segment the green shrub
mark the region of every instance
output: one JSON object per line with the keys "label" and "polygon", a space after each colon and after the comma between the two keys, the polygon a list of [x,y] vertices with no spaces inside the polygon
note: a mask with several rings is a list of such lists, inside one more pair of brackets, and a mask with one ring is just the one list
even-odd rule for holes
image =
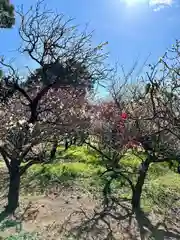
{"label": "green shrub", "polygon": [[86,163],[95,164],[95,165],[100,163],[100,158],[98,154],[93,150],[88,148],[85,146],[73,146],[71,147],[65,151],[61,152],[59,156],[58,155],[58,159],[61,159],[75,161]]}

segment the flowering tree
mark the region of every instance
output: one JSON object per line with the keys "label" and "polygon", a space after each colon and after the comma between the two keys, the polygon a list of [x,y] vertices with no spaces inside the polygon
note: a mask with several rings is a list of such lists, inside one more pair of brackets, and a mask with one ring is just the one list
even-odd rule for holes
{"label": "flowering tree", "polygon": [[[106,166],[108,171],[114,172],[110,180],[117,177],[124,178],[129,185],[132,192],[131,204],[134,211],[139,211],[141,206],[141,198],[143,187],[150,165],[166,162],[177,167],[177,171],[180,172],[180,157],[179,118],[179,80],[179,43],[176,43],[172,50],[168,53],[154,66],[150,66],[150,70],[144,75],[142,79],[133,86],[129,85],[125,78],[124,82],[118,80],[114,81],[110,87],[111,101],[96,106],[95,117],[98,121],[93,121],[94,125],[96,122],[95,134],[100,136],[103,140],[102,146],[94,146],[91,142],[91,146],[99,152],[107,162],[112,164]],[[144,156],[138,170],[136,181],[132,180],[128,172],[126,174],[121,163],[121,159],[129,148],[134,149],[136,154],[138,155],[144,152]],[[106,141],[104,139],[108,132],[111,138]],[[106,148],[110,149],[111,154],[107,154]]]}
{"label": "flowering tree", "polygon": [[[132,190],[132,206],[135,211],[140,209],[140,203],[143,187],[150,165],[165,162],[171,164],[179,165],[180,160],[180,143],[178,121],[179,123],[179,85],[178,81],[179,77],[179,45],[177,42],[171,51],[166,53],[164,57],[154,66],[150,65],[150,70],[142,78],[141,82],[137,83],[133,88],[122,86],[126,89],[118,88],[113,88],[113,100],[117,107],[121,106],[122,100],[122,93],[126,92],[127,98],[124,98],[124,102],[126,107],[126,112],[128,115],[128,120],[130,123],[130,131],[133,137],[133,142],[141,146],[145,153],[145,159],[143,159],[138,172],[138,176],[135,185],[131,181],[130,185]],[[178,173],[179,171],[179,166],[178,167]]]}
{"label": "flowering tree", "polygon": [[93,121],[94,134],[98,134],[99,131],[99,139],[102,144],[107,144],[114,148],[120,144],[117,139],[120,134],[124,134],[124,123],[127,117],[126,113],[121,113],[121,112],[116,106],[114,103],[109,101],[110,102],[103,102],[93,107],[93,109],[94,115],[92,112],[93,119],[92,123]]}
{"label": "flowering tree", "polygon": [[5,62],[4,58],[1,59],[1,66],[6,74],[2,77],[0,85],[0,112],[1,116],[0,133],[1,142],[0,147],[0,151],[8,170],[10,177],[8,200],[6,211],[10,213],[14,212],[18,205],[19,199],[20,176],[33,164],[37,163],[48,162],[51,157],[49,146],[60,139],[66,134],[83,132],[89,125],[89,117],[86,110],[88,106],[86,97],[88,92],[93,91],[93,86],[106,77],[108,70],[105,66],[104,61],[106,57],[102,52],[103,43],[95,48],[91,46],[91,34],[85,32],[79,33],[76,28],[70,25],[71,20],[65,21],[62,15],[55,14],[45,9],[41,10],[41,0],[25,14],[19,12],[21,23],[19,29],[19,34],[22,41],[22,44],[20,49],[21,53],[25,53],[38,65],[38,69],[31,71],[27,77],[21,78],[13,66]]}
{"label": "flowering tree", "polygon": [[[134,209],[140,209],[140,203],[143,186],[149,169],[150,165],[165,162],[169,164],[169,166],[176,165],[178,173],[180,158],[180,144],[178,123],[179,109],[179,100],[177,92],[179,91],[178,80],[178,75],[175,73],[177,68],[173,67],[170,71],[167,67],[161,60],[157,65],[151,66],[151,70],[143,80],[144,87],[144,91],[141,91],[141,94],[136,92],[133,97],[132,103],[129,109],[131,113],[130,117],[132,118],[136,125],[137,134],[136,138],[141,144],[146,154],[146,159],[142,162],[138,177],[133,192],[132,204]],[[176,65],[179,62],[177,58],[175,59]]]}
{"label": "flowering tree", "polygon": [[128,130],[129,125],[128,121],[128,117],[127,113],[117,107],[113,101],[104,101],[91,107],[91,121],[90,136],[93,136],[93,138],[89,138],[89,142],[85,142],[101,154],[103,158],[102,164],[108,168],[106,169],[119,168],[119,161],[125,152],[128,145],[131,140],[130,134]]}

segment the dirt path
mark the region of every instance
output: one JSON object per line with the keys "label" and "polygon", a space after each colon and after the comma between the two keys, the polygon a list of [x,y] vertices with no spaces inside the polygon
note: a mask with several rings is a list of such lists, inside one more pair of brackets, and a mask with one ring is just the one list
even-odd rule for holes
{"label": "dirt path", "polygon": [[[32,218],[35,214],[35,219],[32,219],[32,222],[33,223],[29,223],[30,218],[28,221],[24,223],[24,228],[28,230],[29,229],[37,230],[39,227],[43,227],[53,223],[54,222],[61,224],[63,224],[67,217],[75,211],[82,209],[89,212],[93,210],[95,206],[95,202],[93,200],[91,195],[83,194],[79,192],[79,194],[78,195],[78,190],[74,191],[70,189],[63,191],[57,195],[56,193],[49,194],[49,196],[45,196],[28,198],[28,199],[24,201],[24,204],[31,202],[32,202],[31,208],[32,209],[28,211],[30,216],[32,211]],[[33,215],[33,211],[37,211],[37,216],[35,212],[34,213]]]}
{"label": "dirt path", "polygon": [[[35,196],[21,197],[21,206],[20,213],[17,214],[19,220],[13,220],[17,222],[17,223],[21,221],[21,224],[16,224],[21,226],[21,230],[29,232],[37,232],[48,235],[48,229],[54,225],[56,228],[61,227],[71,214],[82,210],[88,213],[92,212],[95,207],[97,202],[93,198],[93,196],[86,191],[85,193],[80,189],[74,189],[68,188],[70,189],[63,190],[59,193],[51,193],[46,196]],[[4,237],[16,233],[17,226],[12,226],[14,227],[9,227],[0,235]],[[75,217],[72,221],[72,225],[74,220],[76,222],[80,218],[75,216]],[[52,230],[50,232],[52,239],[63,239],[61,238],[53,238]],[[57,234],[58,229],[54,229],[54,234]],[[45,239],[50,239],[47,235]]]}
{"label": "dirt path", "polygon": [[[84,226],[82,224],[87,217],[93,215],[95,207],[99,204],[98,201],[93,198],[93,195],[79,188],[71,188],[62,190],[60,193],[53,193],[46,196],[21,197],[21,219],[17,220],[16,221],[16,225],[7,228],[0,236],[6,237],[12,235],[17,234],[17,230],[20,229],[26,232],[38,232],[40,240],[70,240],[74,239],[85,240],[106,240],[104,239],[110,240],[114,239],[119,240],[140,240],[139,232],[135,223],[130,228],[128,220],[122,221],[105,218],[107,222],[103,222],[101,218],[97,221],[93,221],[88,229]],[[176,237],[166,237],[164,230],[159,230],[156,237],[153,239],[162,240],[173,240],[180,239],[180,234]],[[74,238],[67,236],[67,232],[78,226],[81,226],[80,232],[76,231],[76,238]],[[123,215],[123,208],[119,212]],[[147,229],[147,237],[150,233]],[[84,232],[83,236],[78,234]],[[142,238],[146,240],[150,238]]]}
{"label": "dirt path", "polygon": [[[95,218],[91,221],[88,219],[94,215],[94,211],[97,207],[101,207],[100,200],[97,200],[97,192],[96,197],[86,189],[85,189],[78,185],[74,184],[73,187],[59,187],[57,192],[54,188],[47,195],[31,196],[33,195],[21,196],[20,201],[20,208],[17,213],[16,218],[6,220],[6,225],[3,230],[0,228],[0,236],[5,237],[16,234],[19,230],[27,232],[38,232],[40,240],[70,240],[74,239],[85,240],[110,240],[114,239],[119,240],[125,239],[126,240],[132,240],[130,239],[138,240],[140,239],[138,227],[133,215],[132,222],[134,223],[129,227],[128,219],[123,220],[116,216],[121,216],[126,214],[124,207],[115,207],[110,214],[114,214],[116,218],[109,217],[105,217],[104,213]],[[162,240],[166,239],[173,240],[180,239],[180,233],[176,233],[179,227],[180,222],[176,222],[174,234],[170,234],[161,227],[162,224],[155,231],[157,237],[153,239]],[[152,228],[159,221],[156,215],[151,216],[152,224],[149,229],[143,230],[149,235]],[[5,176],[0,180],[1,192],[3,195],[6,188],[2,180]],[[76,238],[74,238],[67,236],[67,232],[75,233],[71,229],[76,230]],[[140,221],[144,224],[145,222],[149,223],[146,217]],[[84,224],[85,220],[88,222],[88,227]],[[173,220],[175,219],[172,215],[170,218]],[[0,219],[0,225],[4,222]],[[0,172],[1,176],[6,173]],[[78,234],[83,232],[83,236]],[[77,231],[77,227],[81,226]]]}

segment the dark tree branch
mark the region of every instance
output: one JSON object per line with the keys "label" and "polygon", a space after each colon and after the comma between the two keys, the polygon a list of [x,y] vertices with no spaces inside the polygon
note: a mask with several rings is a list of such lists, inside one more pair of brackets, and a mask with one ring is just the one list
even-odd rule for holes
{"label": "dark tree branch", "polygon": [[21,176],[27,171],[29,167],[33,166],[31,165],[42,163],[42,160],[37,158],[38,159],[35,159],[31,161],[30,161],[25,165],[20,168],[20,176]]}
{"label": "dark tree branch", "polygon": [[6,152],[3,147],[0,147],[0,152],[8,169],[9,173],[10,173],[11,169],[11,166],[7,156]]}

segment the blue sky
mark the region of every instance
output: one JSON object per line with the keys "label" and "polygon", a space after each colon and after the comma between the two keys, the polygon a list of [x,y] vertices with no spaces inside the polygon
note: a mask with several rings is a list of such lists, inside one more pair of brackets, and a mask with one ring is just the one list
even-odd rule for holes
{"label": "blue sky", "polygon": [[[175,39],[180,38],[180,5],[178,5],[179,0],[98,0],[45,0],[45,1],[49,7],[63,13],[68,16],[76,18],[75,23],[81,24],[82,28],[87,23],[89,23],[90,30],[95,30],[93,41],[96,44],[103,41],[108,41],[109,43],[106,49],[110,52],[110,56],[109,60],[112,64],[117,61],[121,64],[123,64],[127,70],[131,68],[132,65],[138,58],[141,63],[151,54],[149,58],[150,63],[154,62],[174,43]],[[19,46],[19,39],[16,27],[12,30],[0,30],[0,55],[6,55],[8,58],[13,57],[17,58],[18,68],[28,64],[26,59],[18,57],[14,51]],[[12,0],[11,2],[16,6],[23,4],[26,9],[36,1],[34,0],[23,1],[21,0]]]}

